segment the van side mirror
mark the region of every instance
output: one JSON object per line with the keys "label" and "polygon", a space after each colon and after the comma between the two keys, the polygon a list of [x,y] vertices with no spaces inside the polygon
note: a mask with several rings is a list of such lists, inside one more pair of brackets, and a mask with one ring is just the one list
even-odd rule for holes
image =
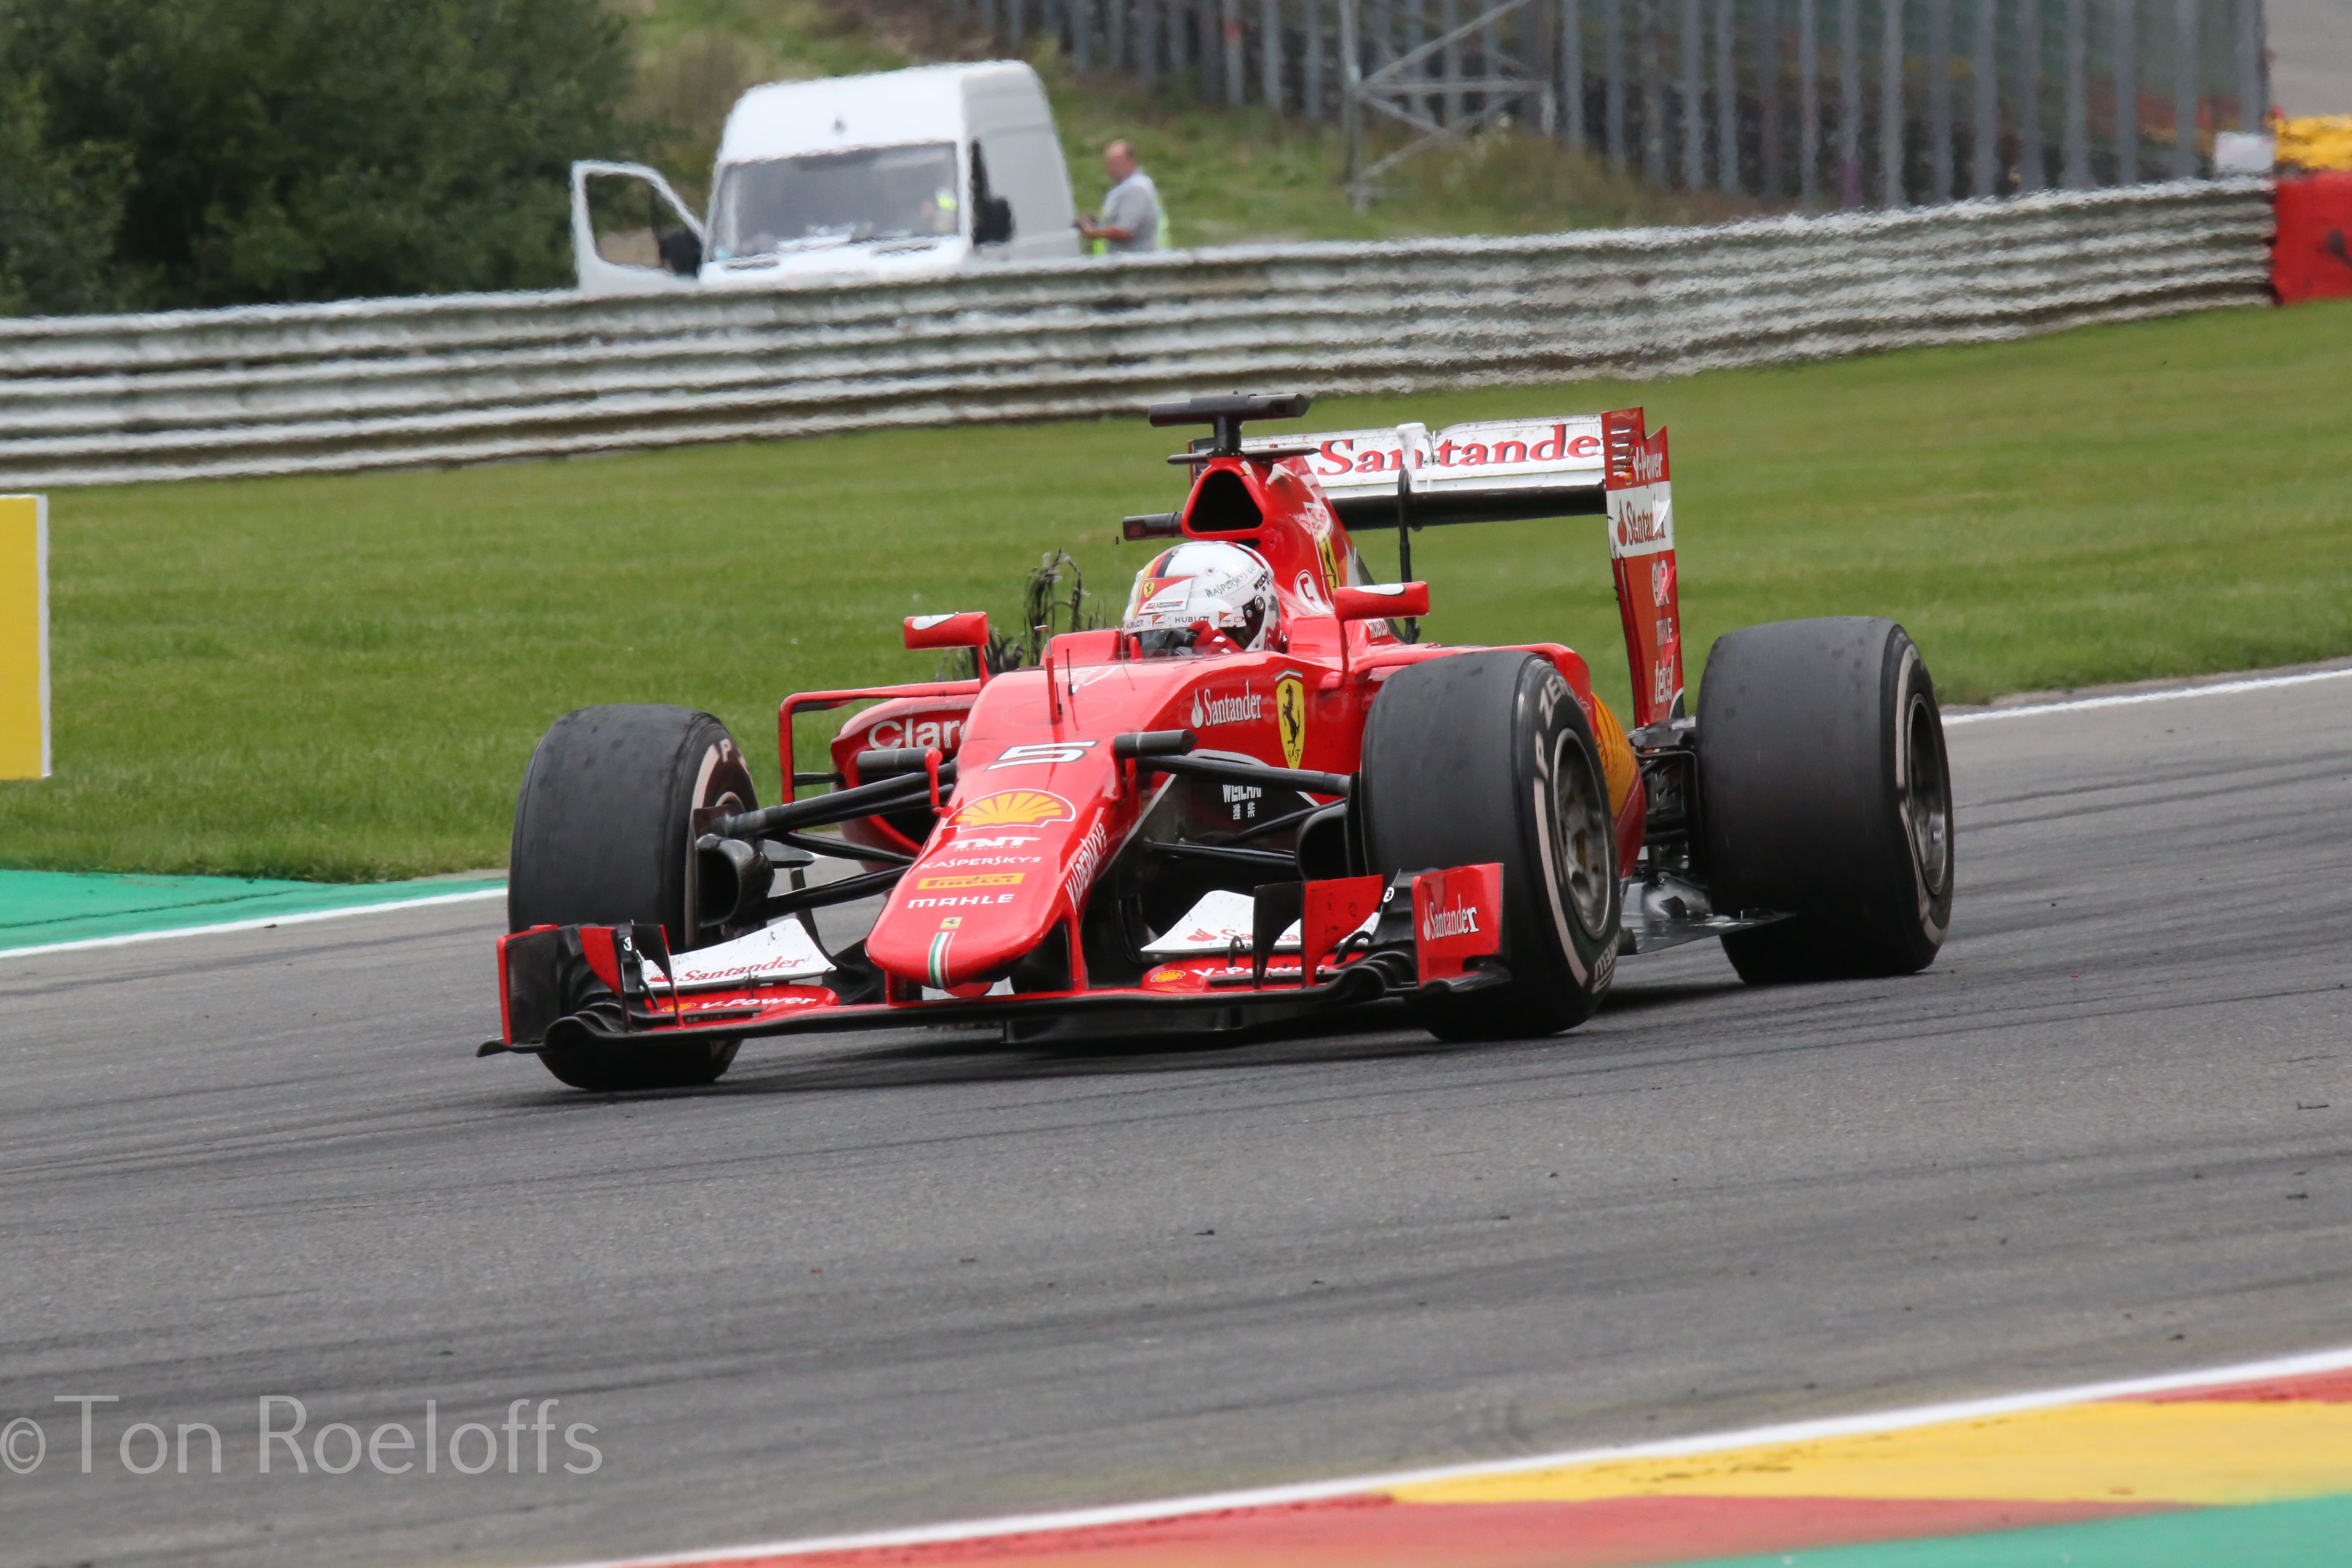
{"label": "van side mirror", "polygon": [[984,196],[978,202],[974,218],[973,244],[980,245],[1006,243],[1013,237],[1014,225],[1009,198],[999,196]]}
{"label": "van side mirror", "polygon": [[667,226],[657,232],[657,247],[661,263],[671,274],[687,278],[697,277],[702,263],[704,250],[699,237],[683,226]]}

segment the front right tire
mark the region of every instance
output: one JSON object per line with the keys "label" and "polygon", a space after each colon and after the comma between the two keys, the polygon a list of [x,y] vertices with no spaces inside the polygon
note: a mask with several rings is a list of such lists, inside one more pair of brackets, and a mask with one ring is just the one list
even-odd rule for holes
{"label": "front right tire", "polygon": [[1580,1023],[1594,1011],[1613,973],[1620,910],[1617,858],[1603,770],[1590,723],[1566,680],[1549,661],[1523,651],[1490,650],[1442,657],[1402,668],[1383,681],[1366,722],[1360,775],[1366,849],[1371,868],[1384,874],[1495,862],[1504,867],[1504,957],[1511,979],[1500,986],[1412,1000],[1413,1016],[1439,1038],[1460,1041],[1548,1036]]}
{"label": "front right tire", "polygon": [[[721,933],[698,925],[691,816],[696,807],[754,808],[756,791],[739,749],[721,721],[708,713],[669,705],[631,704],[582,708],[556,721],[535,750],[520,792],[510,846],[509,878],[509,930],[549,924],[659,924],[674,952],[688,952]],[[540,1061],[562,1082],[585,1090],[618,1091],[692,1087],[714,1082],[730,1066],[740,1041],[588,1044],[541,1051]]]}

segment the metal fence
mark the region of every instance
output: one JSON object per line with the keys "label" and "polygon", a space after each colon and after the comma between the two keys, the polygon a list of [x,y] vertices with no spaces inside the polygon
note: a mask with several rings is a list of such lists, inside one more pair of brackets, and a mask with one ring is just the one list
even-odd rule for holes
{"label": "metal fence", "polygon": [[573,294],[482,295],[138,316],[0,321],[0,489],[461,462],[873,427],[1135,413],[1153,398],[1231,387],[1370,391],[1660,374],[1906,345],[2005,337],[2081,323],[2267,300],[2268,183],[2206,182],[1701,228],[1603,231],[1525,238],[1246,247],[991,270],[943,281],[590,300]]}
{"label": "metal fence", "polygon": [[1807,206],[1890,205],[2191,177],[2209,169],[2213,132],[2256,129],[2269,100],[2263,0],[938,0],[1018,49],[1044,31],[1082,68],[1128,69],[1146,83],[1176,77],[1210,102],[1265,104],[1314,121],[1364,110],[1425,128],[1470,128],[1506,116],[1601,155],[1654,185],[1722,189]]}

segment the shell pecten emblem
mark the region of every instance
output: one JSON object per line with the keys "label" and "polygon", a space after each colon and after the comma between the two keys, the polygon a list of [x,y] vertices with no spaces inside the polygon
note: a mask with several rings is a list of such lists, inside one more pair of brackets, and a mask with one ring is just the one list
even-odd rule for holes
{"label": "shell pecten emblem", "polygon": [[1068,801],[1050,792],[1030,789],[1014,789],[993,793],[957,807],[949,819],[950,827],[958,833],[1013,826],[1028,826],[1074,820],[1076,813]]}
{"label": "shell pecten emblem", "polygon": [[1307,726],[1307,705],[1304,679],[1297,671],[1286,671],[1277,678],[1275,692],[1275,704],[1277,730],[1286,765],[1295,768],[1300,766],[1304,752]]}

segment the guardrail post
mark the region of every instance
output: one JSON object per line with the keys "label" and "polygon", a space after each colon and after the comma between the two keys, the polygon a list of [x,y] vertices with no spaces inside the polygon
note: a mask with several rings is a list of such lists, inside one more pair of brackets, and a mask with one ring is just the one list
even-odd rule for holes
{"label": "guardrail post", "polygon": [[2138,109],[2138,29],[2136,0],[2113,0],[2113,89],[2115,100],[2113,136],[2117,163],[2117,183],[2124,185],[2140,183],[2139,155],[2140,126]]}
{"label": "guardrail post", "polygon": [[1880,80],[1881,205],[1891,209],[1907,204],[1904,78],[1904,0],[1885,0]]}
{"label": "guardrail post", "polygon": [[[1463,76],[1461,46],[1458,39],[1446,44],[1440,52],[1439,73],[1444,86],[1443,97],[1443,122],[1449,126],[1458,123],[1464,113],[1464,101],[1460,85]],[[1457,0],[1439,0],[1437,26],[1441,36],[1454,31],[1460,21]],[[1408,45],[1418,43],[1418,39],[1409,36]],[[1416,5],[1413,15],[1418,19],[1421,8]]]}
{"label": "guardrail post", "polygon": [[1706,125],[1702,88],[1702,49],[1704,38],[1701,0],[1683,0],[1678,35],[1680,59],[1680,150],[1681,183],[1685,191],[1701,189],[1703,179],[1703,146]]}
{"label": "guardrail post", "polygon": [[2268,73],[2263,47],[2264,32],[2262,0],[2236,0],[2236,47],[2239,111],[2237,129],[2248,132],[2260,131],[2269,103]]}
{"label": "guardrail post", "polygon": [[1360,49],[1358,0],[1339,0],[1342,139],[1345,179],[1354,208],[1360,212],[1369,209],[1369,194],[1361,186],[1362,153],[1362,74]]}
{"label": "guardrail post", "polygon": [[1661,28],[1656,7],[1663,0],[1633,0],[1638,26],[1636,49],[1644,182],[1654,188],[1664,184],[1664,105],[1660,65]]}
{"label": "guardrail post", "polygon": [[2197,172],[2197,93],[2201,42],[2198,0],[2175,0],[2173,146],[2169,173],[2174,179],[2190,179]]}
{"label": "guardrail post", "polygon": [[1766,201],[1777,201],[1785,195],[1786,185],[1781,105],[1780,0],[1762,0],[1757,50],[1756,70],[1760,143],[1759,172],[1759,194]]}
{"label": "guardrail post", "polygon": [[1798,0],[1800,48],[1800,127],[1799,177],[1801,206],[1809,211],[1819,205],[1818,172],[1821,134],[1821,110],[1818,78],[1818,48],[1816,0]]}
{"label": "guardrail post", "polygon": [[1227,107],[1236,109],[1244,106],[1246,82],[1244,32],[1239,0],[1221,0],[1221,21],[1223,88]]}
{"label": "guardrail post", "polygon": [[1999,0],[1976,0],[1974,27],[1975,115],[1971,136],[1971,194],[1979,197],[1996,195],[2000,187],[1998,69],[1996,49]]}
{"label": "guardrail post", "polygon": [[1270,110],[1279,112],[1284,107],[1283,52],[1282,42],[1283,33],[1277,0],[1261,0],[1260,13],[1261,100]]}
{"label": "guardrail post", "polygon": [[1860,153],[1860,131],[1862,98],[1859,0],[1840,0],[1840,103],[1837,143],[1838,205],[1842,210],[1861,206],[1864,198]]}
{"label": "guardrail post", "polygon": [[1735,0],[1717,0],[1715,47],[1716,54],[1717,184],[1721,191],[1733,194],[1742,189],[1737,87],[1737,23]]}
{"label": "guardrail post", "polygon": [[1589,151],[1581,0],[1560,0],[1560,30],[1559,73],[1562,111],[1562,134],[1566,146],[1579,153]]}
{"label": "guardrail post", "polygon": [[0,780],[47,779],[52,773],[47,610],[47,541],[46,497],[36,495],[0,496]]}
{"label": "guardrail post", "polygon": [[1952,35],[1951,0],[1927,0],[1928,28],[1927,68],[1930,153],[1930,189],[1927,199],[1932,205],[1952,199],[1955,168],[1951,82]]}
{"label": "guardrail post", "polygon": [[2065,0],[2063,17],[2064,37],[2064,117],[2063,130],[2063,177],[2065,189],[2085,189],[2091,185],[2087,114],[2087,0]]}
{"label": "guardrail post", "polygon": [[2017,85],[2020,127],[2020,194],[2031,194],[2047,186],[2046,151],[2043,125],[2042,81],[2045,42],[2042,0],[2019,0],[2021,43],[2020,72]]}
{"label": "guardrail post", "polygon": [[1602,12],[1602,66],[1604,100],[1603,150],[1611,170],[1622,174],[1627,167],[1627,131],[1623,7],[1626,0],[1600,0]]}

